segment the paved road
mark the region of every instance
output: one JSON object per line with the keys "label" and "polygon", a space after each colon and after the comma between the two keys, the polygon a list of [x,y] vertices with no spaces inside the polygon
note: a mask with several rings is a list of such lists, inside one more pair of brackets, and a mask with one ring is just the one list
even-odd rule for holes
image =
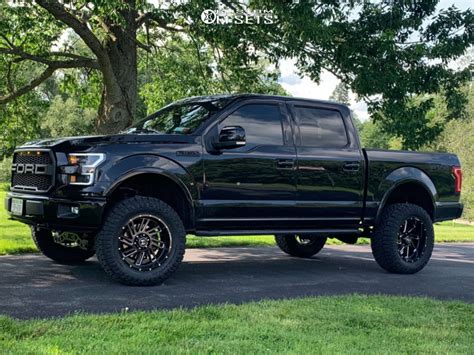
{"label": "paved road", "polygon": [[474,244],[444,244],[437,246],[430,264],[417,275],[397,275],[386,273],[376,265],[367,246],[328,246],[317,256],[311,259],[300,259],[288,257],[276,248],[229,248],[188,250],[184,262],[177,273],[162,286],[150,287],[129,287],[111,282],[104,274],[95,258],[81,266],[61,266],[40,255],[0,256],[0,313],[22,318],[61,316],[79,311],[100,313],[105,312],[117,312],[127,307],[131,310],[144,310],[170,308],[179,306],[192,307],[200,304],[229,302],[239,303],[266,298],[280,298],[357,293],[426,296],[442,299],[456,299],[474,303]]}

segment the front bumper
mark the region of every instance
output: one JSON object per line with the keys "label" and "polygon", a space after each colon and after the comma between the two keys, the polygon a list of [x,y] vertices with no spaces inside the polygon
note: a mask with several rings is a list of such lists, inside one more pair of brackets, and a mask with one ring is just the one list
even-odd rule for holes
{"label": "front bumper", "polygon": [[[54,198],[43,196],[10,192],[5,199],[5,207],[11,219],[17,220],[27,224],[33,225],[50,229],[73,231],[87,231],[96,230],[100,227],[106,203],[106,199],[101,197],[97,197],[80,200],[74,200]],[[21,200],[21,214],[16,214],[12,213],[12,199]]]}

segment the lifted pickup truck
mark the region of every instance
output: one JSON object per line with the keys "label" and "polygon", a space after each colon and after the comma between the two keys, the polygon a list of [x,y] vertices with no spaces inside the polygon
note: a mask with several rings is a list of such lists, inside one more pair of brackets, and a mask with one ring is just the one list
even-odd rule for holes
{"label": "lifted pickup truck", "polygon": [[348,107],[337,103],[283,97],[245,94],[188,98],[169,105],[117,135],[63,138],[33,141],[18,148],[13,157],[11,188],[6,200],[6,206],[12,218],[31,225],[33,239],[43,254],[59,263],[80,263],[96,254],[104,270],[115,280],[129,285],[151,285],[161,283],[176,270],[183,258],[187,232],[198,236],[274,234],[278,245],[285,253],[297,257],[310,257],[321,251],[328,237],[354,244],[360,236],[369,237],[375,259],[381,267],[391,272],[409,274],[421,270],[429,261],[434,243],[433,222],[458,218],[462,211],[460,196],[462,175],[459,161],[456,155],[362,149]]}

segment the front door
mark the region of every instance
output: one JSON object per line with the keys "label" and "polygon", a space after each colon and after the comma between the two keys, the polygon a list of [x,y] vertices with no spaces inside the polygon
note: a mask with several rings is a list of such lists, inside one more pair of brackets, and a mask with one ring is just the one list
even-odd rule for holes
{"label": "front door", "polygon": [[197,219],[198,229],[231,229],[236,230],[269,229],[288,227],[288,219],[294,216],[296,185],[294,172],[296,161],[296,154],[285,104],[270,100],[251,100],[239,104],[232,108],[204,138],[206,140],[212,139],[224,127],[240,126],[245,130],[246,140],[245,146],[232,149],[204,153],[204,179]]}

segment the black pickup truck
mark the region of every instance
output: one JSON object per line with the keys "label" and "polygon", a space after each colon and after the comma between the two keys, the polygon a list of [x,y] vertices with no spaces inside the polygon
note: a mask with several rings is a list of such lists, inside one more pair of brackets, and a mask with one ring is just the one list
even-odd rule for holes
{"label": "black pickup truck", "polygon": [[187,233],[199,236],[275,234],[276,244],[286,253],[296,257],[310,257],[321,251],[328,237],[354,244],[359,237],[370,237],[373,255],[380,266],[391,272],[407,274],[421,270],[429,261],[434,243],[433,222],[458,218],[463,210],[460,201],[462,174],[458,158],[451,154],[362,149],[348,107],[338,103],[272,96],[246,94],[187,98],[169,105],[117,135],[63,138],[32,141],[18,148],[13,157],[11,189],[5,202],[11,218],[31,225],[33,239],[43,254],[59,263],[80,263],[96,254],[105,271],[116,281],[133,285],[160,284],[176,270],[183,258]]}

